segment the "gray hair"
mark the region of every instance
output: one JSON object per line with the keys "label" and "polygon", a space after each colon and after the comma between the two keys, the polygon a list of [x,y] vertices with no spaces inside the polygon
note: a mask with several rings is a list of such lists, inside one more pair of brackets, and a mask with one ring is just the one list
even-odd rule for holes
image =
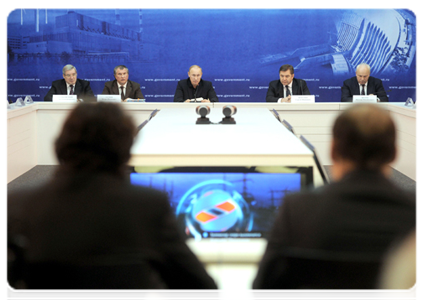
{"label": "gray hair", "polygon": [[129,71],[128,68],[124,65],[119,65],[115,67],[114,70],[114,75],[116,75],[117,70],[123,69],[127,69],[126,70],[129,75]]}
{"label": "gray hair", "polygon": [[356,71],[356,72],[360,69],[358,68],[365,67],[369,70],[369,74],[371,70],[370,64],[369,66],[367,63],[361,63],[357,66]]}
{"label": "gray hair", "polygon": [[76,74],[77,72],[77,71],[75,67],[73,65],[69,64],[67,65],[65,65],[62,70],[63,75],[65,75],[65,71],[66,72],[70,70],[75,69]]}

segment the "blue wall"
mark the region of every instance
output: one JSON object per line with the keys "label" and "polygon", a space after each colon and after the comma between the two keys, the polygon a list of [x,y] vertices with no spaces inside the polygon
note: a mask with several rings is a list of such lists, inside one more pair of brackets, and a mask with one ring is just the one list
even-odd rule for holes
{"label": "blue wall", "polygon": [[67,63],[75,65],[78,71],[78,78],[90,80],[94,94],[101,94],[105,81],[113,80],[113,68],[120,63],[129,67],[130,79],[140,83],[147,101],[172,101],[178,80],[187,78],[188,67],[196,63],[203,68],[203,79],[212,81],[221,102],[264,102],[269,82],[278,78],[278,69],[282,64],[289,63],[295,67],[295,77],[305,79],[312,94],[316,95],[316,102],[340,102],[342,81],[354,75],[356,66],[363,61],[372,65],[372,75],[381,78],[391,101],[405,101],[408,96],[416,100],[416,69],[415,65],[416,17],[411,11],[387,9],[371,10],[322,10],[230,9],[200,9],[60,10],[56,9],[40,10],[17,10],[11,12],[8,18],[8,97],[14,101],[19,97],[30,95],[36,100],[43,100],[53,80],[62,78],[61,69]]}

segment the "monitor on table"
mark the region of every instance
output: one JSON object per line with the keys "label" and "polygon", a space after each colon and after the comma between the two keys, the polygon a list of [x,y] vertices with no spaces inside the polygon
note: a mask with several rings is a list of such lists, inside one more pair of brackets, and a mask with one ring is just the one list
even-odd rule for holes
{"label": "monitor on table", "polygon": [[255,167],[134,167],[130,175],[130,180],[132,184],[150,187],[163,191],[168,195],[171,207],[177,219],[179,228],[184,235],[197,239],[224,238],[266,238],[272,226],[278,210],[287,194],[296,192],[309,186],[313,183],[313,176],[312,167],[255,166]]}

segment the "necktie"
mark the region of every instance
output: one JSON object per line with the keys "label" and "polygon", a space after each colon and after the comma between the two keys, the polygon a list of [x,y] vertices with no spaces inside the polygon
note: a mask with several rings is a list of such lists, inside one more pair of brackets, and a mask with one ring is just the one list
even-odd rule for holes
{"label": "necktie", "polygon": [[124,87],[122,86],[120,86],[121,92],[121,99],[124,100],[125,98],[124,91]]}
{"label": "necktie", "polygon": [[74,86],[72,85],[70,85],[70,95],[74,95]]}
{"label": "necktie", "polygon": [[365,95],[365,85],[361,85],[361,95]]}
{"label": "necktie", "polygon": [[286,90],[286,96],[287,98],[290,94],[291,95],[288,85],[285,86]]}

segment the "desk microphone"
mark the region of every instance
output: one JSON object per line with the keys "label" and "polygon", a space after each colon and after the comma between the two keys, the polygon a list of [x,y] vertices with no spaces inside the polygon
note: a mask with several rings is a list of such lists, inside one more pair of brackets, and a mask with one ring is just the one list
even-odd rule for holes
{"label": "desk microphone", "polygon": [[212,122],[205,116],[208,115],[210,112],[210,107],[205,105],[201,105],[196,107],[196,112],[199,116],[200,114],[200,118],[197,118],[196,124],[209,124]]}
{"label": "desk microphone", "polygon": [[237,110],[237,108],[236,107],[231,105],[226,105],[228,106],[224,106],[222,111],[225,117],[230,117],[235,114],[236,114]]}
{"label": "desk microphone", "polygon": [[237,108],[235,106],[229,105],[227,105],[223,107],[222,112],[224,115],[225,116],[220,123],[223,124],[236,124],[235,120],[231,117],[237,112]]}

